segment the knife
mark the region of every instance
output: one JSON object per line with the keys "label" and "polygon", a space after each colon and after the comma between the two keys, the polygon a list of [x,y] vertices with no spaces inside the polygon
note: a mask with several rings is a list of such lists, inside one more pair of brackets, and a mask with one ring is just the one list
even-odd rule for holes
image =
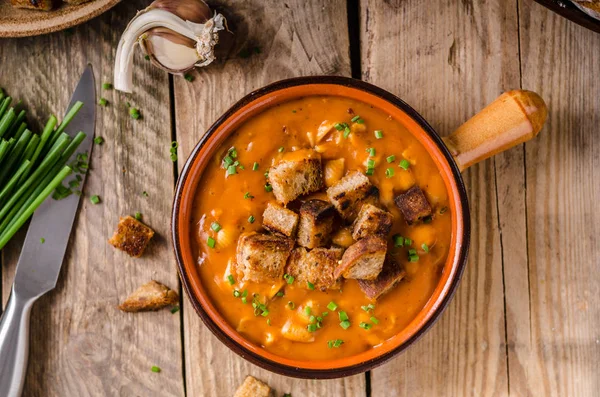
{"label": "knife", "polygon": [[[0,321],[0,396],[16,397],[21,395],[27,368],[30,312],[33,304],[38,298],[55,287],[60,271],[80,199],[79,195],[73,194],[57,202],[49,197],[37,210],[33,215],[19,259],[10,297],[5,311]],[[72,138],[80,131],[86,132],[86,137],[68,162],[68,165],[75,160],[78,153],[91,153],[95,123],[95,85],[92,67],[88,65],[82,75],[69,104],[68,110],[79,100],[85,104],[65,130]],[[85,175],[82,175],[81,187],[85,181]],[[43,237],[44,244],[39,243]]]}

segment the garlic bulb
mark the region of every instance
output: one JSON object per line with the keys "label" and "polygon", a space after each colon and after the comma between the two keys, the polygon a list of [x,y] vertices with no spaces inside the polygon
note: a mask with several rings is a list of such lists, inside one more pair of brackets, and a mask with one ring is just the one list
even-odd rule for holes
{"label": "garlic bulb", "polygon": [[222,14],[217,13],[213,15],[208,5],[201,0],[157,0],[144,10],[140,11],[129,23],[119,42],[116,55],[114,77],[114,87],[120,91],[131,92],[132,82],[133,55],[135,44],[139,44],[143,51],[155,65],[170,73],[181,74],[197,66],[201,67],[209,64],[215,60],[214,48],[218,41],[218,32],[226,28],[226,20]]}

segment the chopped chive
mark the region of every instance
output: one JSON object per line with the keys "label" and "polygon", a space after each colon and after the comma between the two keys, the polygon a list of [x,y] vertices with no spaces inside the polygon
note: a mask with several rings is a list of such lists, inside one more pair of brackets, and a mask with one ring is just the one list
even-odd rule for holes
{"label": "chopped chive", "polygon": [[341,322],[340,321],[340,325],[343,329],[347,329],[349,328],[351,324],[350,325],[350,321],[346,320]]}
{"label": "chopped chive", "polygon": [[288,274],[284,274],[284,279],[286,280],[287,284],[291,284],[290,285],[294,282],[295,278],[292,276]]}
{"label": "chopped chive", "polygon": [[161,368],[160,368],[157,366],[152,366],[151,369],[152,372],[157,373],[161,372]]}
{"label": "chopped chive", "polygon": [[387,157],[386,160],[389,163],[391,163],[395,161],[396,156],[395,155],[391,155]]}
{"label": "chopped chive", "polygon": [[258,162],[254,162],[252,169],[253,171],[257,171],[259,169],[259,165]]}
{"label": "chopped chive", "polygon": [[374,157],[376,154],[376,149],[374,148],[367,148],[367,150],[366,150],[369,154],[369,156]]}
{"label": "chopped chive", "polygon": [[233,164],[234,162],[234,160],[228,155],[224,157],[223,162],[225,166],[224,168],[226,168]]}
{"label": "chopped chive", "polygon": [[233,296],[237,298],[238,297],[240,297],[240,292],[238,290],[234,290],[233,292]]}
{"label": "chopped chive", "polygon": [[142,196],[147,197],[149,196],[147,192],[145,191],[143,191],[142,194]]}
{"label": "chopped chive", "polygon": [[233,276],[231,274],[227,276],[228,282],[231,284],[229,285],[233,285],[235,284],[235,280]]}
{"label": "chopped chive", "polygon": [[448,209],[448,207],[442,207],[439,212],[440,215],[445,213]]}
{"label": "chopped chive", "polygon": [[389,178],[393,177],[395,174],[394,169],[392,168],[387,168],[385,172],[386,177]]}
{"label": "chopped chive", "polygon": [[96,204],[100,203],[100,199],[98,195],[94,195],[90,197],[90,202],[91,200],[92,204],[96,205]]}
{"label": "chopped chive", "polygon": [[240,164],[239,167],[240,170],[244,170],[246,168],[244,166]]}
{"label": "chopped chive", "polygon": [[263,310],[261,314],[264,318],[265,317],[268,316],[269,312],[268,310]]}
{"label": "chopped chive", "polygon": [[298,112],[296,110],[292,110],[292,113],[296,114],[294,113]]}
{"label": "chopped chive", "polygon": [[170,160],[171,158],[172,162],[176,162],[178,158],[177,155],[178,154],[172,153],[170,155]]}
{"label": "chopped chive", "polygon": [[415,263],[413,262],[417,262],[419,260],[419,256],[417,255],[410,255],[409,257],[409,261]]}
{"label": "chopped chive", "polygon": [[408,170],[410,166],[410,162],[408,160],[404,159],[400,161],[399,165],[402,169],[407,170]]}
{"label": "chopped chive", "polygon": [[184,73],[184,77],[187,81],[191,82],[194,81],[194,77],[191,75],[187,73],[185,75]]}
{"label": "chopped chive", "polygon": [[243,298],[247,297],[248,293],[248,291],[246,290],[244,290],[241,295]]}
{"label": "chopped chive", "polygon": [[372,159],[368,159],[367,162],[367,168],[374,168],[375,164],[375,161]]}
{"label": "chopped chive", "polygon": [[311,308],[310,306],[306,306],[304,309],[305,314],[309,316],[311,315]]}
{"label": "chopped chive", "polygon": [[134,119],[139,119],[141,115],[140,114],[139,109],[135,108],[136,107],[131,107],[129,111],[130,116]]}
{"label": "chopped chive", "polygon": [[365,173],[366,175],[371,176],[374,174],[374,168],[368,168]]}
{"label": "chopped chive", "polygon": [[238,155],[237,150],[235,147],[233,147],[228,150],[228,154],[233,158],[237,158]]}
{"label": "chopped chive", "polygon": [[271,319],[267,319],[267,325],[271,326]]}
{"label": "chopped chive", "polygon": [[247,304],[247,299],[246,297],[242,297],[241,300],[241,301],[243,304]]}
{"label": "chopped chive", "polygon": [[307,330],[310,332],[315,332],[317,329],[317,325],[315,324],[308,324],[307,326]]}
{"label": "chopped chive", "polygon": [[372,316],[373,317],[370,317],[371,322],[375,324],[379,324],[379,320],[376,317]]}
{"label": "chopped chive", "polygon": [[136,220],[141,221],[142,219],[142,214],[140,212],[136,212],[134,216]]}
{"label": "chopped chive", "polygon": [[327,313],[326,311],[321,314],[322,317],[326,317],[328,315],[328,311]]}
{"label": "chopped chive", "polygon": [[344,125],[340,123],[336,123],[335,125],[334,123],[334,128],[336,128],[336,130],[341,131],[344,129]]}
{"label": "chopped chive", "polygon": [[409,249],[408,252],[409,256],[416,255],[416,249]]}
{"label": "chopped chive", "polygon": [[69,187],[72,188],[78,188],[80,186],[80,182],[77,180],[73,180],[69,181]]}
{"label": "chopped chive", "polygon": [[171,308],[170,312],[173,314],[177,313],[180,309],[180,307],[178,306],[173,306],[175,307]]}
{"label": "chopped chive", "polygon": [[277,292],[276,296],[279,297],[283,297],[284,295],[283,291],[278,291],[280,292]]}
{"label": "chopped chive", "polygon": [[45,243],[45,238],[40,238],[40,243],[43,244]]}
{"label": "chopped chive", "polygon": [[147,62],[148,61],[150,60],[150,56],[149,55],[145,55],[144,58]]}
{"label": "chopped chive", "polygon": [[227,175],[235,175],[237,173],[236,168],[234,165],[230,165],[227,169]]}
{"label": "chopped chive", "polygon": [[375,306],[373,304],[369,304],[367,305],[361,306],[361,309],[367,312],[368,312],[375,309]]}
{"label": "chopped chive", "polygon": [[352,122],[356,122],[361,119],[360,118],[360,117],[361,116],[358,115],[354,116],[351,120]]}
{"label": "chopped chive", "polygon": [[382,130],[376,130],[375,129],[374,134],[376,138],[377,139],[381,139],[383,138],[383,134]]}
{"label": "chopped chive", "polygon": [[252,224],[253,222],[254,224],[255,218],[252,214],[250,217],[249,215],[248,222]]}
{"label": "chopped chive", "polygon": [[108,105],[108,101],[104,98],[100,98],[99,103],[100,106],[106,106]]}
{"label": "chopped chive", "polygon": [[346,139],[350,135],[351,131],[349,127],[350,126],[345,126],[343,136]]}
{"label": "chopped chive", "polygon": [[366,330],[369,330],[372,326],[373,325],[368,323],[362,322],[358,325],[362,328]]}
{"label": "chopped chive", "polygon": [[427,216],[423,218],[422,217],[422,221],[424,224],[428,224],[432,222],[432,216]]}
{"label": "chopped chive", "polygon": [[340,311],[338,312],[339,320],[341,321],[345,321],[349,319],[349,318],[347,314],[345,311]]}
{"label": "chopped chive", "polygon": [[412,240],[408,238],[405,238],[404,240],[405,246],[410,246],[412,244]]}
{"label": "chopped chive", "polygon": [[252,199],[255,197],[251,195],[250,192],[246,192],[244,196],[244,199]]}
{"label": "chopped chive", "polygon": [[104,142],[104,141],[103,137],[99,136],[94,138],[94,143],[98,145],[102,145]]}
{"label": "chopped chive", "polygon": [[358,124],[364,124],[364,120],[361,118],[355,122]]}
{"label": "chopped chive", "polygon": [[211,229],[216,232],[218,232],[222,229],[221,225],[217,222],[216,221],[211,224]]}
{"label": "chopped chive", "polygon": [[102,88],[106,90],[109,90],[113,88],[113,85],[111,83],[105,82],[107,83],[103,83]]}
{"label": "chopped chive", "polygon": [[288,301],[287,306],[287,307],[292,310],[296,307],[295,306],[294,302],[290,301]]}
{"label": "chopped chive", "polygon": [[394,246],[397,247],[402,247],[404,244],[404,237],[398,234],[397,234],[393,236]]}
{"label": "chopped chive", "polygon": [[272,192],[273,189],[271,185],[267,183],[264,187],[266,192]]}
{"label": "chopped chive", "polygon": [[337,308],[338,307],[336,303],[332,301],[327,305],[328,310],[335,311]]}
{"label": "chopped chive", "polygon": [[307,286],[309,290],[314,290],[315,288],[314,284],[310,282],[307,282]]}
{"label": "chopped chive", "polygon": [[214,238],[210,237],[208,237],[207,240],[207,245],[211,248],[215,248],[215,246],[216,242]]}
{"label": "chopped chive", "polygon": [[283,146],[281,147],[279,147],[278,152],[281,153],[285,151],[283,150],[285,150]]}
{"label": "chopped chive", "polygon": [[427,244],[425,243],[424,242],[421,246],[424,252],[429,253],[429,248]]}

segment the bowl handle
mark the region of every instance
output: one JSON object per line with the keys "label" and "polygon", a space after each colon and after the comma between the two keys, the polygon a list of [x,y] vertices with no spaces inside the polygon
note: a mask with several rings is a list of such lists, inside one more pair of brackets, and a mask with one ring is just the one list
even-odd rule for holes
{"label": "bowl handle", "polygon": [[543,99],[536,93],[524,90],[513,90],[504,93],[494,101],[462,125],[451,135],[443,139],[453,156],[461,171],[496,154],[535,137],[541,129],[547,117],[547,108]]}

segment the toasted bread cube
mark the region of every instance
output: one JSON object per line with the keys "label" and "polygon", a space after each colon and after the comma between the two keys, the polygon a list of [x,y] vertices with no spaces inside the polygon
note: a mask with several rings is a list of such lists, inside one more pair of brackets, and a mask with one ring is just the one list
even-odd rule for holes
{"label": "toasted bread cube", "polygon": [[119,223],[116,231],[112,237],[108,242],[116,248],[124,251],[129,255],[133,257],[140,257],[143,253],[154,233],[152,229],[130,216],[120,217]]}
{"label": "toasted bread cube", "polygon": [[297,239],[298,245],[308,248],[314,248],[328,245],[331,235],[335,213],[334,207],[326,201],[315,199],[304,201],[300,208],[300,218]]}
{"label": "toasted bread cube", "polygon": [[420,188],[415,185],[403,194],[398,195],[395,199],[396,206],[400,209],[406,221],[409,225],[419,220],[432,214],[432,209],[424,194]]}
{"label": "toasted bread cube", "polygon": [[156,281],[152,280],[139,288],[124,301],[119,307],[120,310],[127,312],[152,311],[158,310],[170,305],[176,305],[179,301],[179,297],[177,293],[166,286]]}
{"label": "toasted bread cube", "polygon": [[268,203],[263,215],[263,227],[273,233],[278,233],[288,237],[294,238],[298,227],[299,217],[296,213],[290,210],[274,204]]}
{"label": "toasted bread cube", "polygon": [[371,280],[376,279],[382,268],[387,250],[387,244],[385,239],[377,236],[369,236],[360,240],[348,248],[345,252],[340,263],[334,272],[334,277],[338,278],[341,276],[348,279],[354,279]]}
{"label": "toasted bread cube", "polygon": [[39,10],[50,11],[58,0],[34,0],[36,1],[28,0],[11,0],[12,5],[17,8],[22,8]]}
{"label": "toasted bread cube", "polygon": [[239,236],[236,256],[237,262],[237,271],[243,275],[242,280],[245,281],[264,282],[268,281],[273,282],[282,278],[285,265],[292,249],[294,245],[294,241],[286,237],[274,236],[253,232]]}
{"label": "toasted bread cube", "polygon": [[320,156],[317,152],[310,150],[303,150],[301,151],[291,152],[286,156],[276,165],[269,169],[268,178],[273,190],[275,197],[281,204],[285,205],[290,202],[301,196],[318,191],[323,187],[323,176]]}
{"label": "toasted bread cube", "polygon": [[406,273],[401,266],[395,259],[388,255],[386,258],[382,269],[378,276],[373,280],[358,280],[359,286],[368,298],[375,300],[392,289],[395,285],[405,277]]}
{"label": "toasted bread cube", "polygon": [[271,397],[271,388],[266,384],[251,376],[247,376],[244,381],[235,392],[234,397]]}
{"label": "toasted bread cube", "polygon": [[324,291],[330,288],[338,288],[339,284],[333,274],[343,253],[343,249],[339,248],[318,248],[308,251],[303,247],[293,249],[285,272],[295,278],[295,284],[306,289],[310,289],[307,284],[310,283],[317,289]]}
{"label": "toasted bread cube", "polygon": [[309,343],[315,341],[314,333],[308,331],[307,327],[296,323],[292,320],[288,319],[284,325],[281,330],[283,337],[294,342]]}
{"label": "toasted bread cube", "polygon": [[373,204],[377,203],[379,194],[378,188],[372,185],[367,177],[358,171],[355,171],[348,174],[337,183],[331,187],[327,189],[327,195],[329,200],[345,220],[350,221],[355,220],[363,204],[369,203]]}
{"label": "toasted bread cube", "polygon": [[360,240],[360,239],[371,235],[375,235],[383,237],[387,237],[391,229],[393,222],[393,218],[392,214],[377,207],[371,204],[364,204],[361,209],[353,227],[353,233],[352,235],[355,240]]}

